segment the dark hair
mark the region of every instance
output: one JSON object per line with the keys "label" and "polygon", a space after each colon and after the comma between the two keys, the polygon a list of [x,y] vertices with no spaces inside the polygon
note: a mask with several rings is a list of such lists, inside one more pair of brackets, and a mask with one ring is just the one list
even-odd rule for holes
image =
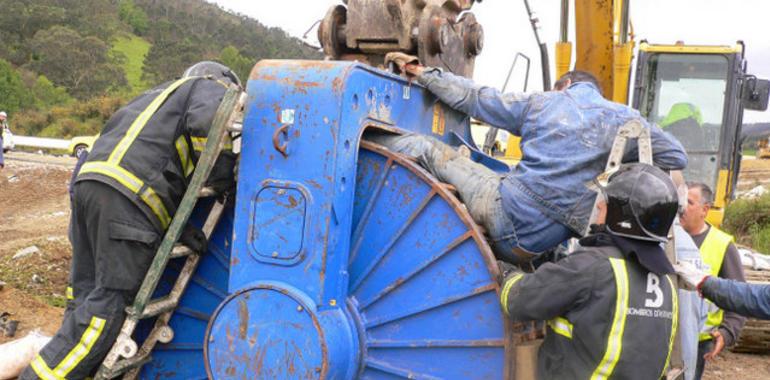
{"label": "dark hair", "polygon": [[564,74],[555,82],[554,87],[555,89],[562,88],[566,85],[566,81],[569,80],[573,83],[582,82],[587,82],[593,84],[601,94],[602,90],[596,77],[592,74],[588,72],[579,70],[573,70]]}
{"label": "dark hair", "polygon": [[712,205],[714,201],[714,194],[710,187],[704,183],[701,182],[691,181],[686,182],[688,188],[698,188],[700,192],[703,204]]}

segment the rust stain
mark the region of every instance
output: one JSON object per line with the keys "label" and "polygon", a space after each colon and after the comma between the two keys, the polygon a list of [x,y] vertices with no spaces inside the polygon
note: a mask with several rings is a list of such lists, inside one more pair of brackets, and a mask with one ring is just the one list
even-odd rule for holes
{"label": "rust stain", "polygon": [[297,200],[295,199],[293,195],[290,195],[288,199],[291,208],[295,208],[298,204]]}
{"label": "rust stain", "polygon": [[263,370],[265,356],[267,348],[268,347],[264,346],[262,347],[261,347],[257,350],[254,363],[255,363],[255,373],[256,377],[254,378],[260,378]]}
{"label": "rust stain", "polygon": [[249,313],[248,308],[246,304],[245,300],[239,300],[238,310],[239,322],[239,339],[246,339],[247,329],[248,331]]}
{"label": "rust stain", "polygon": [[234,338],[231,331],[230,332],[230,327],[228,324],[226,327],[226,337],[228,348],[228,350],[232,353],[234,353],[235,349],[234,344],[233,346],[234,340]]}
{"label": "rust stain", "polygon": [[333,81],[332,84],[332,88],[333,92],[338,93],[339,93],[342,91],[343,83],[342,79],[340,77],[336,77]]}
{"label": "rust stain", "polygon": [[316,181],[311,179],[307,181],[311,186],[317,189],[321,190],[324,188]]}

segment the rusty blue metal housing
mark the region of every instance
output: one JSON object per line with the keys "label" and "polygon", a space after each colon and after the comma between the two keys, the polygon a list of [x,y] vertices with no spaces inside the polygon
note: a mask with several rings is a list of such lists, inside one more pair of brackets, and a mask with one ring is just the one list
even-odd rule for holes
{"label": "rusty blue metal housing", "polygon": [[[212,242],[213,260],[229,259],[226,271],[213,261],[200,267],[196,275],[205,286],[192,292],[217,294],[218,307],[207,301],[197,307],[197,323],[185,324],[186,314],[174,315],[175,339],[156,350],[153,362],[145,367],[142,378],[325,378],[329,379],[450,378],[464,379],[513,378],[511,355],[513,339],[498,302],[497,267],[483,235],[449,187],[439,183],[412,161],[362,139],[371,130],[429,134],[455,146],[471,140],[468,117],[448,108],[422,88],[390,74],[352,62],[297,61],[261,61],[254,69],[250,77],[235,209],[219,229],[232,230],[232,241],[223,237]],[[227,297],[218,289],[227,274]],[[208,319],[205,334],[200,330],[202,319]]]}

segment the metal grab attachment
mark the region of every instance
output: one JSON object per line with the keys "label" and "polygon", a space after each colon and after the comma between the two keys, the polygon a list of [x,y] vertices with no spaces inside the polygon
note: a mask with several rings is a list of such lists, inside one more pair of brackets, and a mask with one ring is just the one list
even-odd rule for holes
{"label": "metal grab attachment", "polygon": [[[610,177],[619,169],[622,162],[626,147],[629,139],[636,139],[638,150],[638,162],[652,165],[652,149],[650,129],[644,127],[639,119],[632,119],[618,129],[611,148],[605,171],[598,176],[595,180],[600,186],[607,186]],[[597,208],[600,198],[596,197],[588,225],[594,224],[598,216]],[[584,233],[587,234],[588,230]]]}
{"label": "metal grab attachment", "polygon": [[[116,341],[102,363],[94,379],[111,379],[125,374],[124,378],[133,379],[137,377],[142,366],[151,360],[150,354],[157,343],[169,343],[175,334],[168,324],[200,261],[200,254],[177,242],[199,199],[215,195],[205,185],[218,157],[228,141],[230,132],[239,130],[242,119],[246,95],[239,87],[232,86],[226,93],[215,115],[207,140],[206,146],[199,159],[189,185],[138,292],[132,305],[127,308],[127,316]],[[151,299],[170,259],[186,257],[184,264],[169,294],[159,299]],[[225,209],[226,196],[214,203],[201,230],[209,240],[217,224]],[[140,320],[158,316],[157,321],[140,348],[132,336]]]}

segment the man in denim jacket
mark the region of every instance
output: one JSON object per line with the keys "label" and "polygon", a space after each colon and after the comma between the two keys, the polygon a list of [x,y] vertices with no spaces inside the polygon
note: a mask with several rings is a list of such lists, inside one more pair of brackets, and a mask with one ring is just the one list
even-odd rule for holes
{"label": "man in denim jacket", "polygon": [[[635,109],[604,99],[594,76],[586,72],[574,71],[565,74],[557,83],[557,91],[527,94],[519,93],[501,93],[497,89],[478,85],[469,79],[416,64],[416,58],[400,53],[390,53],[386,59],[395,62],[404,73],[414,78],[446,104],[477,119],[521,137],[522,160],[503,178],[487,168],[460,155],[450,147],[429,136],[412,135],[398,136],[380,136],[373,139],[392,150],[416,157],[420,163],[440,180],[453,184],[475,221],[485,227],[497,257],[513,263],[525,261],[553,248],[569,238],[582,236],[587,230],[596,194],[588,186],[605,168],[617,129],[635,118],[651,131],[654,164],[664,170],[680,170],[686,167],[687,157],[683,147],[676,139],[655,125],[647,123]],[[626,157],[638,157],[635,141],[627,145]]]}

